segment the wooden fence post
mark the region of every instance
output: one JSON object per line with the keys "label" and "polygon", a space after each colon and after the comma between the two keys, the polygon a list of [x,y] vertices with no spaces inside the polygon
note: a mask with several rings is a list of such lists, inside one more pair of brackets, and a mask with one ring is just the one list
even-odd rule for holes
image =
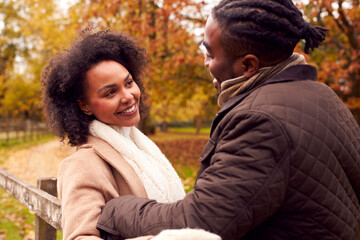
{"label": "wooden fence post", "polygon": [[26,141],[27,130],[28,128],[28,124],[27,120],[23,120],[23,124],[22,124],[24,128],[24,131],[23,140]]}
{"label": "wooden fence post", "polygon": [[6,142],[8,143],[10,139],[10,128],[9,130],[10,126],[9,121],[7,118],[5,122],[6,122]]}
{"label": "wooden fence post", "polygon": [[[37,215],[35,218],[35,240],[56,240],[56,229],[49,224]],[[56,197],[57,193],[57,189],[56,185],[57,183],[56,178],[42,178],[37,180],[37,187],[51,195]]]}

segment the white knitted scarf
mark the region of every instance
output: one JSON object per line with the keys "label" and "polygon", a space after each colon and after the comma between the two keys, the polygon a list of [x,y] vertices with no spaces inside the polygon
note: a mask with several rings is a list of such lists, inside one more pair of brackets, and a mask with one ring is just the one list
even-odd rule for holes
{"label": "white knitted scarf", "polygon": [[107,125],[97,120],[93,120],[89,127],[89,131],[91,135],[99,138],[105,141],[118,151],[121,155],[129,164],[131,166],[142,182],[149,198],[157,200],[158,202],[169,203],[182,199],[185,195],[184,188],[178,175],[168,160],[154,143],[139,130],[135,127],[120,127]]}

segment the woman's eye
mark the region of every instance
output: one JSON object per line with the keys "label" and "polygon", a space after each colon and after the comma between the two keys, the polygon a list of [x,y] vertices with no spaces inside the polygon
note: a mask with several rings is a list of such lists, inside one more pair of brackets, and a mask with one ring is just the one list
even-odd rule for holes
{"label": "woman's eye", "polygon": [[131,79],[127,81],[126,84],[127,86],[131,86],[134,82],[134,81],[135,80]]}
{"label": "woman's eye", "polygon": [[116,92],[113,90],[108,90],[110,91],[106,92],[105,97],[107,97],[111,96]]}

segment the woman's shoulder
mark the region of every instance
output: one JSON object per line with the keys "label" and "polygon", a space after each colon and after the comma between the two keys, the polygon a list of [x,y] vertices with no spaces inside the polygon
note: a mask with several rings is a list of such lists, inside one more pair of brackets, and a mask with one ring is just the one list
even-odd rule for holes
{"label": "woman's shoulder", "polygon": [[92,144],[89,144],[88,142],[84,144],[77,147],[76,151],[74,152],[70,155],[65,158],[61,163],[61,164],[69,162],[89,162],[90,158],[92,161],[93,157],[95,161],[96,160],[99,158],[96,153]]}
{"label": "woman's shoulder", "polygon": [[67,157],[64,161],[70,159],[74,159],[74,158],[78,159],[83,160],[83,157],[87,158],[91,157],[95,157],[99,160],[99,155],[102,155],[98,152],[108,152],[108,151],[112,152],[115,150],[108,143],[104,141],[99,138],[91,136],[89,136],[87,142],[79,146],[77,146],[76,151]]}
{"label": "woman's shoulder", "polygon": [[93,137],[89,137],[88,141],[84,145],[78,146],[76,151],[67,157],[60,163],[58,171],[60,173],[64,171],[81,171],[86,170],[86,172],[93,170],[100,171],[103,167],[108,168],[108,164],[104,160],[99,154],[97,150],[100,147],[96,144],[99,142],[103,151],[107,151],[107,148],[111,148],[110,146],[106,146],[107,144],[101,140]]}

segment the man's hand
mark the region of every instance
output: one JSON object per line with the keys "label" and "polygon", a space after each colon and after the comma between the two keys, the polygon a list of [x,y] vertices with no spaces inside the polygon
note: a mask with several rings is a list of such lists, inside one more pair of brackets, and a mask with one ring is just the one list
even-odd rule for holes
{"label": "man's hand", "polygon": [[150,235],[149,236],[135,237],[137,238],[125,239],[126,240],[149,240],[153,238],[155,236]]}

